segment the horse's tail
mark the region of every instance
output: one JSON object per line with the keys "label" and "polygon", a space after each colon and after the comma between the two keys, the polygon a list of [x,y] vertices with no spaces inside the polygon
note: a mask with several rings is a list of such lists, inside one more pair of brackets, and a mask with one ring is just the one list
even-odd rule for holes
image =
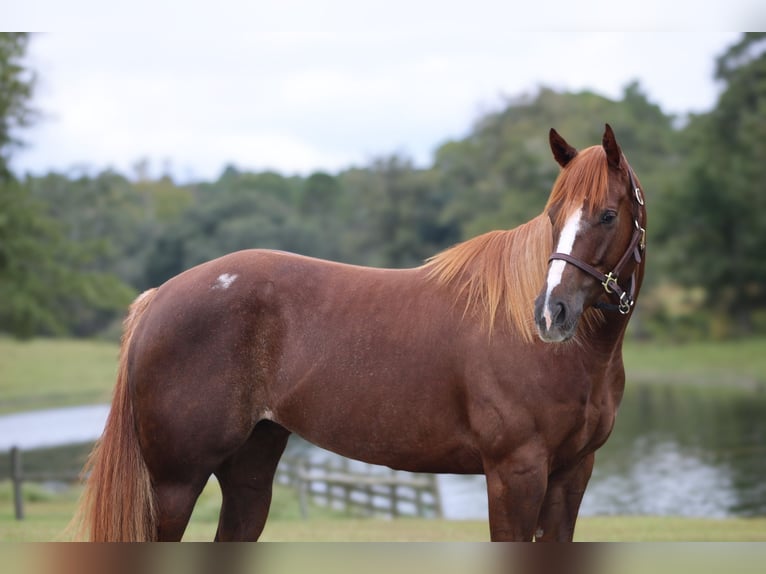
{"label": "horse's tail", "polygon": [[117,379],[112,404],[103,434],[93,449],[83,470],[86,481],[84,492],[71,526],[77,538],[87,538],[94,542],[135,541],[151,541],[157,538],[155,499],[148,470],[141,452],[135,428],[135,416],[129,390],[127,368],[128,356],[134,331],[156,292],[155,288],[144,293],[134,301],[124,322]]}

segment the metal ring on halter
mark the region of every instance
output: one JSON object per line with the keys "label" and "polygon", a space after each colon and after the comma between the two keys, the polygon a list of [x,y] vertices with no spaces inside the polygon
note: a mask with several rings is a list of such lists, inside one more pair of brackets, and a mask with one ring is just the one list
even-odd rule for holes
{"label": "metal ring on halter", "polygon": [[627,294],[628,293],[623,292],[621,296],[619,301],[618,310],[621,314],[626,315],[629,313],[634,302]]}
{"label": "metal ring on halter", "polygon": [[636,199],[639,204],[639,205],[643,206],[644,205],[644,201],[642,193],[639,187],[635,187],[634,193]]}

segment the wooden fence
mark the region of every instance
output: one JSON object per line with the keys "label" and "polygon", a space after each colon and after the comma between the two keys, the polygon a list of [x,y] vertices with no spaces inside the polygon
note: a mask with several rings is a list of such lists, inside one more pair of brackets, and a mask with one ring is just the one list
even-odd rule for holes
{"label": "wooden fence", "polygon": [[[281,460],[274,482],[295,488],[298,495],[301,516],[308,517],[309,502],[357,516],[397,516],[443,517],[441,500],[435,475],[409,473],[389,470],[382,467],[360,463],[343,458],[316,463],[304,457],[285,457]],[[12,483],[15,518],[23,521],[24,513],[22,486],[23,482],[43,482],[47,481],[74,482],[79,479],[79,471],[74,469],[51,472],[24,472],[22,450],[14,446],[10,452],[10,476]]]}
{"label": "wooden fence", "polygon": [[358,516],[401,516],[442,517],[441,499],[435,475],[410,473],[395,471],[342,459],[335,461],[313,462],[303,457],[283,457],[278,468],[275,482],[295,488],[298,493],[301,514],[305,519],[308,515],[309,499],[316,504]]}
{"label": "wooden fence", "polygon": [[65,482],[76,482],[79,478],[79,471],[74,469],[70,470],[64,470],[53,472],[25,472],[23,468],[23,463],[22,450],[17,447],[12,447],[10,451],[10,478],[12,483],[14,507],[14,512],[16,520],[24,520],[24,514],[23,497],[22,486],[23,482],[44,482],[48,481]]}

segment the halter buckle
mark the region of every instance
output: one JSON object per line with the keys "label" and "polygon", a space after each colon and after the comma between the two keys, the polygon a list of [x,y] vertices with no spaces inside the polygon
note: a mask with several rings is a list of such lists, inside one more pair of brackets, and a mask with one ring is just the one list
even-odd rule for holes
{"label": "halter buckle", "polygon": [[641,237],[639,243],[640,250],[643,252],[646,246],[646,230],[639,223],[637,219],[634,219],[634,225],[637,231],[641,233]]}
{"label": "halter buckle", "polygon": [[605,275],[604,280],[602,284],[606,292],[610,294],[614,292],[610,287],[610,284],[612,284],[616,287],[618,287],[617,276],[610,272]]}

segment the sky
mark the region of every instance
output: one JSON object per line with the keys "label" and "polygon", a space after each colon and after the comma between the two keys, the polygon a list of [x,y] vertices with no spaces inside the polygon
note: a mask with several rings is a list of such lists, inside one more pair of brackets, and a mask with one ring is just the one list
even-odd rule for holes
{"label": "sky", "polygon": [[[482,114],[501,108],[507,99],[534,92],[541,86],[570,91],[589,90],[619,100],[626,84],[637,79],[648,98],[668,113],[680,115],[711,110],[721,88],[713,79],[714,59],[742,35],[733,31],[765,21],[766,11],[754,1],[642,0],[634,6],[614,0],[550,1],[531,3],[489,0],[467,2],[396,0],[362,2],[346,0],[217,1],[210,2],[135,0],[120,7],[92,0],[0,0],[0,23],[6,29],[36,30],[26,59],[39,78],[33,105],[42,113],[34,126],[18,134],[28,145],[15,153],[12,165],[17,174],[82,171],[93,173],[109,167],[131,176],[138,161],[148,160],[152,176],[168,171],[176,180],[215,179],[227,164],[250,170],[274,169],[286,174],[337,171],[395,153],[407,155],[419,165],[429,165],[437,148],[447,140],[464,137]],[[599,126],[611,118],[592,118]]]}

